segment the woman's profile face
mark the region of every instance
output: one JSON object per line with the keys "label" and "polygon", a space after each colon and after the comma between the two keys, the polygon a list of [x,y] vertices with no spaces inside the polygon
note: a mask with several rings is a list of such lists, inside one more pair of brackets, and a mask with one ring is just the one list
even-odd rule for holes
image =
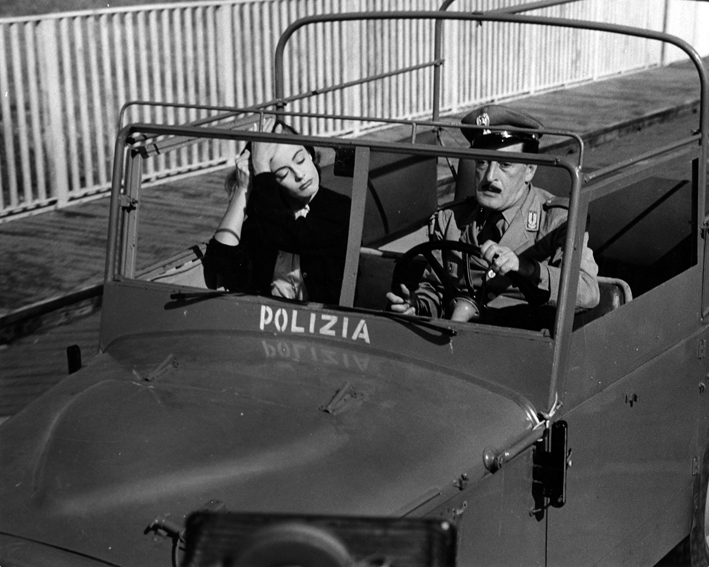
{"label": "woman's profile face", "polygon": [[312,158],[310,154],[303,146],[279,144],[270,163],[271,170],[279,184],[285,188],[290,196],[297,201],[306,204],[314,197],[319,188],[319,175]]}

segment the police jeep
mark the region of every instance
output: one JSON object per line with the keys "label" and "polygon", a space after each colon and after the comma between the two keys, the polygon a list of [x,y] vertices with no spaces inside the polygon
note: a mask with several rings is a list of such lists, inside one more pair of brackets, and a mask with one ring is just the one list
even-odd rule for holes
{"label": "police jeep", "polygon": [[[535,183],[568,198],[568,220],[560,292],[555,307],[538,308],[518,326],[436,320],[387,312],[385,294],[395,283],[416,281],[427,263],[409,251],[426,242],[426,223],[445,193],[464,199],[465,173],[474,159],[501,159],[495,151],[471,149],[464,144],[441,145],[441,132],[458,133],[459,124],[440,120],[379,120],[405,134],[394,142],[372,137],[285,136],[254,129],[271,113],[286,120],[334,116],[289,112],[283,95],[258,108],[226,109],[212,121],[182,125],[131,123],[119,132],[116,145],[99,355],[1,427],[0,564],[17,566],[298,565],[650,565],[688,537],[693,565],[707,565],[707,488],[709,481],[707,376],[708,294],[705,197],[708,132],[707,75],[695,50],[675,37],[633,28],[530,16],[410,12],[316,16],[296,22],[283,36],[276,55],[277,80],[283,74],[282,47],[294,29],[317,22],[401,18],[564,26],[663,40],[682,48],[697,67],[702,93],[697,132],[635,158],[593,170],[584,164],[583,141],[572,132],[544,130],[561,141],[559,153],[507,154],[505,159],[538,165]],[[177,227],[163,227],[154,201],[175,196],[141,186],[142,173],[151,161],[195,145],[262,141],[314,145],[322,155],[322,184],[352,197],[344,280],[336,306],[206,289],[202,266],[204,247],[225,205],[213,187],[188,187],[191,203],[210,202],[213,216],[203,218],[203,234],[184,235]],[[585,230],[600,267],[601,304],[590,311],[576,312],[574,301]],[[455,182],[442,165],[457,164]],[[374,118],[333,117],[372,123]]]}

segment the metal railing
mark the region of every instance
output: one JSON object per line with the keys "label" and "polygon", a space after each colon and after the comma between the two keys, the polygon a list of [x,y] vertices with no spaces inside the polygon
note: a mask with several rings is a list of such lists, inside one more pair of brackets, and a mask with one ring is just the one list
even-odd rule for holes
{"label": "metal railing", "polygon": [[[0,221],[106,194],[110,186],[112,144],[118,128],[118,111],[127,101],[139,99],[224,107],[247,107],[274,98],[273,54],[281,33],[296,19],[309,15],[344,11],[436,10],[441,0],[224,0],[50,15],[45,17],[2,19],[0,28]],[[433,91],[434,23],[421,21],[376,22],[369,21],[313,26],[294,35],[284,56],[284,95],[292,96],[410,66],[409,72],[339,90],[329,90],[291,103],[293,111],[412,119],[431,113]],[[541,28],[528,29],[491,22],[479,27],[464,22],[446,22],[440,110],[449,113],[484,101],[510,99],[663,63],[663,54],[655,44],[624,38],[607,43],[593,33]],[[666,8],[669,0],[590,0],[544,8],[533,13],[612,22],[632,21],[636,25],[662,31],[667,24]],[[168,158],[162,156],[146,171],[146,181],[223,166],[235,150],[226,143],[214,142],[191,146]],[[209,116],[210,110],[183,107],[135,106],[128,109],[126,120],[183,124]],[[304,133],[357,134],[361,127],[317,117],[293,124]],[[507,9],[521,3],[517,0],[459,0],[449,9],[459,11],[485,11]],[[490,49],[499,43],[508,46],[503,50]]]}

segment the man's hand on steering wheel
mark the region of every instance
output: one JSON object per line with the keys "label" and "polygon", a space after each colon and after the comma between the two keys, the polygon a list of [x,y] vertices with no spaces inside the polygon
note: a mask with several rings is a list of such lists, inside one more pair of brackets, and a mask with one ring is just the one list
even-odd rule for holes
{"label": "man's hand on steering wheel", "polygon": [[[387,293],[386,297],[389,301],[389,310],[406,315],[414,315],[418,313],[418,299],[415,293],[411,293],[404,282],[414,259],[419,256],[423,256],[426,260],[429,267],[436,275],[442,286],[442,301],[443,309],[449,311],[456,298],[469,297],[474,304],[475,289],[466,269],[464,276],[465,284],[460,288],[458,279],[452,276],[441,261],[433,255],[433,251],[450,252],[456,252],[462,255],[465,266],[467,256],[481,256],[480,247],[457,241],[442,240],[440,241],[431,241],[420,244],[407,251],[396,263],[392,283],[392,292]],[[397,295],[400,289],[402,295]]]}
{"label": "man's hand on steering wheel", "polygon": [[407,315],[415,315],[417,311],[416,307],[410,302],[415,301],[415,294],[413,300],[411,297],[411,293],[405,285],[401,282],[400,286],[402,295],[398,296],[392,292],[387,292],[386,297],[390,303],[389,308],[392,312]]}
{"label": "man's hand on steering wheel", "polygon": [[[483,258],[489,264],[490,270],[494,275],[506,275],[511,272],[525,278],[531,278],[535,272],[535,268],[532,262],[526,259],[520,257],[509,248],[498,244],[491,240],[487,240],[479,249]],[[489,278],[493,274],[488,274]]]}

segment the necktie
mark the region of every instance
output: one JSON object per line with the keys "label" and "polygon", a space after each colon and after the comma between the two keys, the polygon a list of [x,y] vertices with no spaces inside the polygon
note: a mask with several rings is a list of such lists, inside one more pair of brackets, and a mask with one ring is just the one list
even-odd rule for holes
{"label": "necktie", "polygon": [[478,234],[477,239],[478,245],[482,246],[487,240],[491,240],[497,243],[499,243],[502,233],[500,226],[502,224],[503,216],[501,212],[494,211],[489,213],[486,218],[482,228]]}

